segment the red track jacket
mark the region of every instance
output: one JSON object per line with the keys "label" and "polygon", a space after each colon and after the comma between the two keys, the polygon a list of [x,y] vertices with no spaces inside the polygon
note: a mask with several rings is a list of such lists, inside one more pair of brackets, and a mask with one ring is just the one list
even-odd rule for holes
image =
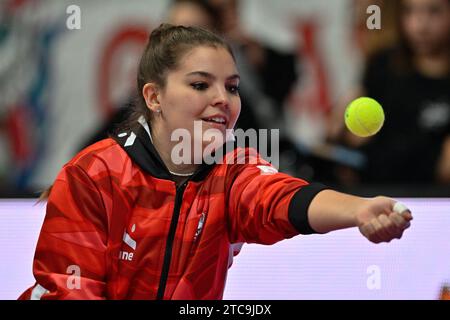
{"label": "red track jacket", "polygon": [[255,152],[237,147],[224,155],[232,158],[245,157],[246,164],[224,164],[204,165],[184,184],[177,187],[151,142],[148,134],[142,126],[136,134],[132,132],[98,142],[84,150],[63,167],[54,183],[47,205],[47,210],[35,253],[33,268],[36,284],[23,293],[19,299],[222,299],[228,269],[243,243],[271,244],[296,235],[314,233],[308,223],[307,214],[308,206],[315,195],[325,188],[278,172]]}

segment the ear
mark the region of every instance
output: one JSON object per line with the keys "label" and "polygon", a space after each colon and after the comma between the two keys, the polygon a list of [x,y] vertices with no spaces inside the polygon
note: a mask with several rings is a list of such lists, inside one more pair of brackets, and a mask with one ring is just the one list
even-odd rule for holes
{"label": "ear", "polygon": [[158,86],[154,83],[147,83],[143,86],[142,93],[147,106],[151,111],[156,112],[160,112],[161,108],[159,98],[159,91]]}

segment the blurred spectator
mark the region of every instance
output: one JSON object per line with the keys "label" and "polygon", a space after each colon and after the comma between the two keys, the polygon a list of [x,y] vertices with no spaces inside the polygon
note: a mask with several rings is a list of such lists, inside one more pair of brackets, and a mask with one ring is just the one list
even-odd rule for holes
{"label": "blurred spectator", "polygon": [[222,24],[220,29],[232,46],[237,60],[239,70],[244,80],[241,85],[241,91],[244,102],[248,103],[248,107],[243,105],[242,112],[251,112],[252,114],[241,114],[238,126],[244,129],[253,128],[282,128],[282,107],[298,77],[296,65],[298,59],[294,53],[281,52],[262,43],[253,38],[245,32],[240,23],[239,6],[240,2],[236,0],[208,0],[221,15]]}
{"label": "blurred spectator", "polygon": [[[353,22],[353,36],[356,42],[357,47],[362,54],[362,58],[366,59],[376,52],[391,46],[398,42],[398,27],[395,14],[398,1],[396,0],[353,0],[352,2],[354,15]],[[367,22],[368,16],[367,9],[374,4],[380,8],[381,16],[381,29],[367,29]]]}
{"label": "blurred spectator", "polygon": [[198,26],[218,32],[221,32],[222,25],[221,24],[221,18],[220,13],[216,10],[215,6],[211,5],[208,0],[173,0],[168,10],[168,22],[176,25],[193,26]]}
{"label": "blurred spectator", "polygon": [[[340,127],[346,143],[359,149],[367,156],[367,168],[358,173],[360,181],[372,183],[430,183],[435,182],[450,183],[450,0],[397,0],[395,4],[396,20],[399,24],[399,41],[397,45],[374,53],[367,62],[361,88],[354,93],[352,98],[362,95],[369,96],[379,101],[385,109],[386,119],[383,129],[375,136],[368,139],[361,139],[351,135],[343,127],[343,108],[338,109],[334,126]],[[349,179],[349,174],[343,177]]]}

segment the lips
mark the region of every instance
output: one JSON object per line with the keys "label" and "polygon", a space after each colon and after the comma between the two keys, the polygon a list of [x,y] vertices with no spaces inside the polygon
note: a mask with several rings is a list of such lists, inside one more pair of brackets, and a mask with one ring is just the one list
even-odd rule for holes
{"label": "lips", "polygon": [[228,120],[225,116],[221,115],[213,115],[213,116],[202,118],[203,121],[213,124],[222,125],[226,126],[228,122]]}

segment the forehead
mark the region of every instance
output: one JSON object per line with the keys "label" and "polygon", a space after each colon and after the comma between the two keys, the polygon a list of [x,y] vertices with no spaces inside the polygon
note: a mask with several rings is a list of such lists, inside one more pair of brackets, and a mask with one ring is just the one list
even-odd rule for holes
{"label": "forehead", "polygon": [[211,73],[217,76],[222,76],[227,77],[233,74],[238,74],[237,69],[233,58],[227,49],[222,47],[202,46],[198,46],[185,53],[180,60],[176,71],[183,73],[189,73],[195,71],[203,71]]}

